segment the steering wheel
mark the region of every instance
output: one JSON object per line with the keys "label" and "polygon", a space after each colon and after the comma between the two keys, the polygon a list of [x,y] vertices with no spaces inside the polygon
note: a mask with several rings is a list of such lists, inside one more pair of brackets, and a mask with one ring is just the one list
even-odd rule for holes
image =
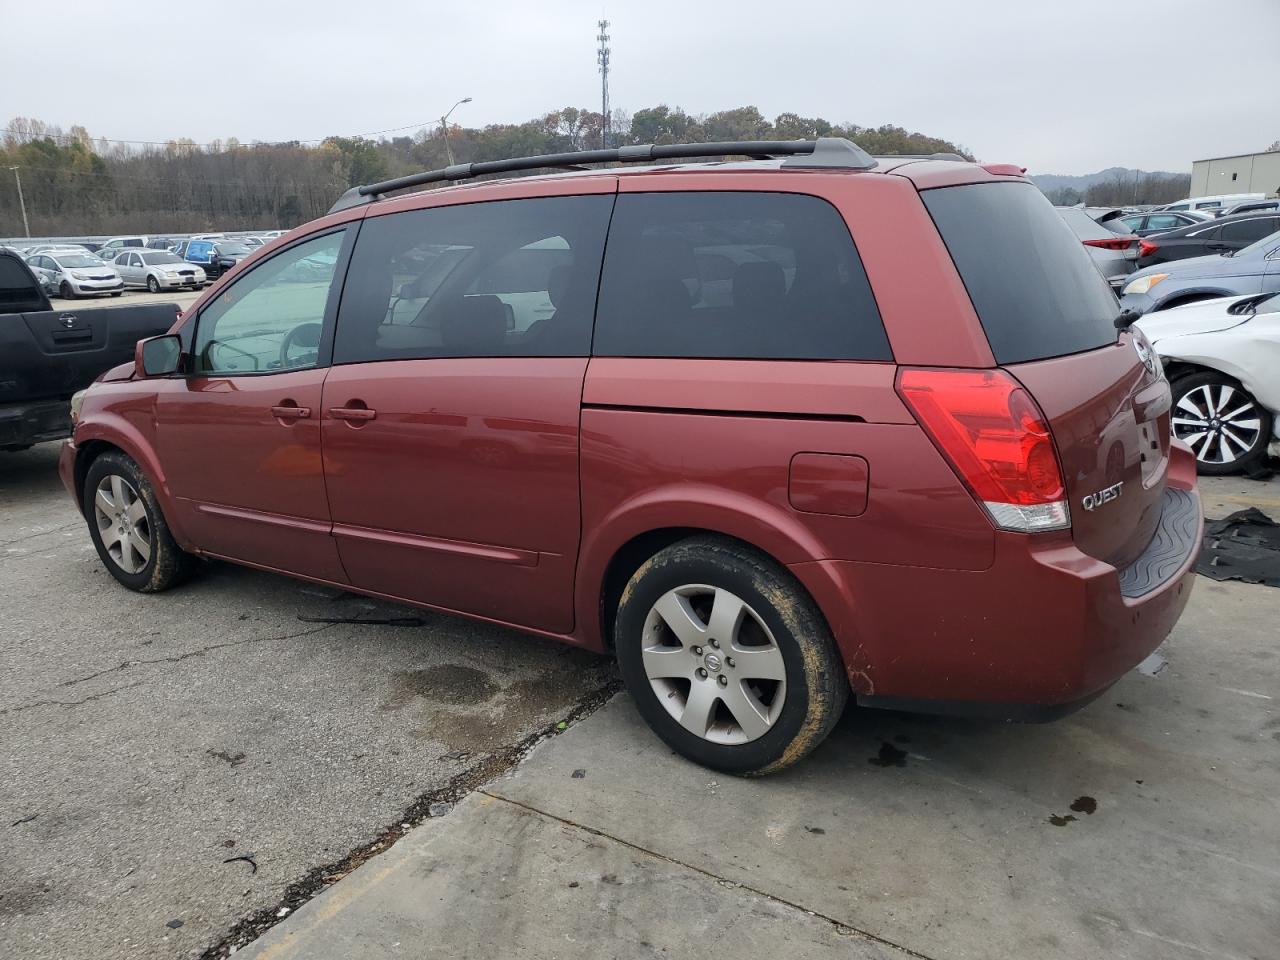
{"label": "steering wheel", "polygon": [[[302,324],[291,329],[283,338],[280,349],[280,364],[282,368],[304,367],[314,364],[317,360],[322,328],[320,323],[311,322]],[[289,354],[294,347],[307,351],[299,356],[291,358]]]}

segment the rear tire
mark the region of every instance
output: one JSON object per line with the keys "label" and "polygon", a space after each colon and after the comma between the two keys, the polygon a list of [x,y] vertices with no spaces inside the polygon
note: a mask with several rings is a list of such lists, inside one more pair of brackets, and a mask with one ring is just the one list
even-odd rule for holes
{"label": "rear tire", "polygon": [[636,571],[622,593],[615,624],[615,647],[623,678],[643,718],[670,747],[696,763],[731,774],[753,776],[777,772],[800,760],[823,740],[840,717],[848,699],[849,685],[836,644],[816,604],[788,572],[761,554],[727,538],[707,535],[685,539],[655,554]]}
{"label": "rear tire", "polygon": [[1173,401],[1171,428],[1173,435],[1189,445],[1197,456],[1197,472],[1203,475],[1219,476],[1249,471],[1265,458],[1272,432],[1273,416],[1234,379],[1216,371],[1205,371],[1178,378],[1171,386]]}
{"label": "rear tire", "polygon": [[108,571],[126,588],[139,592],[158,592],[176,585],[189,577],[198,561],[179,547],[169,531],[152,486],[135,462],[123,453],[112,450],[93,460],[86,475],[82,508],[95,548]]}

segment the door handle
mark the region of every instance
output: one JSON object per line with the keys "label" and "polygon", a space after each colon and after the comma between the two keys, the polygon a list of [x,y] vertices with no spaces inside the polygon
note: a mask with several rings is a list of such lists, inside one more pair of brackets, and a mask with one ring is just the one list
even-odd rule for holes
{"label": "door handle", "polygon": [[337,407],[328,409],[329,415],[334,419],[352,422],[366,422],[376,419],[376,410],[361,407]]}
{"label": "door handle", "polygon": [[271,406],[271,411],[274,417],[283,420],[296,420],[309,418],[312,410],[308,407],[302,407],[291,404]]}

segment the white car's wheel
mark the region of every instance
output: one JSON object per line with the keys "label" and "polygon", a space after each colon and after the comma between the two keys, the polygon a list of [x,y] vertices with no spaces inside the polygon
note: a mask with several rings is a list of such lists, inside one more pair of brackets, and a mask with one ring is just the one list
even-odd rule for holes
{"label": "white car's wheel", "polygon": [[1196,454],[1198,472],[1205,475],[1225,475],[1246,471],[1265,457],[1272,430],[1272,415],[1235,380],[1215,371],[1207,371],[1180,378],[1172,384],[1173,402],[1171,429],[1174,436],[1188,444]]}

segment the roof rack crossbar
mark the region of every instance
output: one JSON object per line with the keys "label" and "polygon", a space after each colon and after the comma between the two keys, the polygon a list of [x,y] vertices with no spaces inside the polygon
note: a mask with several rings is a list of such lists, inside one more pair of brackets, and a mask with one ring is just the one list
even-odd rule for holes
{"label": "roof rack crossbar", "polygon": [[647,144],[460,164],[351,188],[343,194],[331,209],[331,213],[376,200],[382,195],[398,190],[432,183],[469,179],[485,175],[548,168],[579,167],[584,164],[645,162],[730,156],[746,156],[757,160],[786,156],[785,166],[869,169],[877,164],[873,158],[850,141],[840,138],[820,138],[816,140],[773,141],[737,141],[681,144]]}

